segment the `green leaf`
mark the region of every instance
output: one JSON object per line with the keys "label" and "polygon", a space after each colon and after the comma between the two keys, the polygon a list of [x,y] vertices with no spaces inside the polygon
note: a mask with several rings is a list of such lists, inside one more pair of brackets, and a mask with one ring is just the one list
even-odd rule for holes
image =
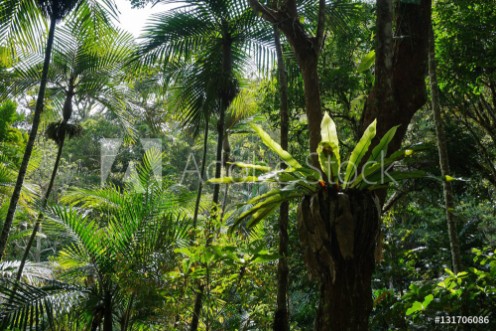
{"label": "green leaf", "polygon": [[343,188],[346,188],[350,183],[349,182],[358,166],[360,166],[360,162],[367,152],[372,141],[376,134],[376,119],[368,126],[363,135],[358,143],[352,152],[347,165],[343,184]]}
{"label": "green leaf", "polygon": [[259,177],[255,176],[248,176],[246,177],[242,177],[238,178],[232,177],[226,177],[209,179],[207,182],[209,183],[216,184],[230,184],[235,183],[256,182],[260,182]]}
{"label": "green leaf", "polygon": [[284,162],[291,167],[297,169],[302,168],[301,164],[297,161],[286,151],[276,142],[259,126],[255,124],[249,124],[256,132],[266,146],[274,152],[279,155]]}
{"label": "green leaf", "polygon": [[415,301],[411,307],[406,311],[406,315],[409,316],[416,312],[423,310],[424,308],[421,302]]}
{"label": "green leaf", "polygon": [[376,173],[375,175],[368,178],[369,182],[375,182],[375,184],[370,184],[359,186],[363,189],[366,188],[372,190],[383,188],[385,184],[393,182],[398,181],[409,179],[423,178],[427,177],[427,172],[420,170],[413,170],[411,171],[394,171],[387,173],[388,175],[380,173]]}
{"label": "green leaf", "polygon": [[372,50],[363,57],[360,63],[357,68],[357,72],[360,73],[361,73],[371,68],[375,61],[375,50]]}
{"label": "green leaf", "polygon": [[400,125],[392,127],[390,130],[389,129],[386,133],[381,139],[379,143],[375,146],[370,156],[367,161],[367,162],[372,161],[376,161],[380,160],[382,153],[386,158],[389,143],[390,143],[393,138],[399,126]]}
{"label": "green leaf", "polygon": [[245,219],[251,216],[251,220],[247,224],[248,227],[253,227],[261,220],[275,210],[282,202],[287,201],[293,198],[301,197],[304,193],[299,191],[291,190],[293,191],[286,191],[275,189],[261,196],[255,198],[249,201],[249,203],[257,202],[257,204],[253,206],[249,209],[240,215],[232,226],[230,230],[231,232],[236,227]]}
{"label": "green leaf", "polygon": [[238,167],[243,168],[258,170],[266,172],[271,171],[271,168],[266,166],[251,164],[240,162],[230,163],[229,161],[229,164],[232,164]]}
{"label": "green leaf", "polygon": [[337,131],[336,126],[334,122],[327,112],[325,112],[321,123],[321,138],[322,140],[320,144],[317,151],[319,155],[319,160],[321,164],[321,167],[328,177],[329,181],[338,180],[338,171],[339,173],[341,158],[340,160],[339,140],[337,135]]}
{"label": "green leaf", "polygon": [[427,308],[434,298],[435,297],[431,294],[427,295],[424,299],[424,300],[422,304],[424,307],[424,309]]}

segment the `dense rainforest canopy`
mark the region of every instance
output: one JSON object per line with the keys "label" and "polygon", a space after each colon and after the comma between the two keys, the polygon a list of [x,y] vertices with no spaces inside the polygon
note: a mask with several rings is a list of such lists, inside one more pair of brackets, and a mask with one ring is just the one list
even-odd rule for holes
{"label": "dense rainforest canopy", "polygon": [[[354,331],[359,330],[496,330],[496,0],[261,0],[1,0],[0,9],[0,330],[130,330],[276,330]],[[169,5],[149,17],[139,38],[119,26],[119,6],[127,2],[137,13],[156,3]]]}

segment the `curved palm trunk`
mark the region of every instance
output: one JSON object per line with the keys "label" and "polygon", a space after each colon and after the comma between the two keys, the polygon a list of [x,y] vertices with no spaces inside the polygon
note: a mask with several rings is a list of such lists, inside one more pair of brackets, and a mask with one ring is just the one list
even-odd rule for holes
{"label": "curved palm trunk", "polygon": [[69,88],[65,100],[63,110],[63,120],[58,129],[56,141],[58,148],[55,164],[54,165],[49,183],[41,202],[41,210],[38,216],[30,238],[27,245],[17,273],[17,281],[21,279],[23,270],[28,256],[37,234],[41,226],[41,223],[44,218],[44,211],[47,206],[49,197],[50,197],[58,170],[66,136],[67,125],[72,113],[72,99],[74,95],[74,76],[71,76],[69,84]]}
{"label": "curved palm trunk", "polygon": [[45,53],[44,63],[40,85],[32,126],[18,175],[15,187],[11,198],[9,207],[0,238],[0,261],[1,261],[5,253],[6,246],[10,231],[13,221],[17,205],[19,199],[26,174],[30,158],[32,153],[40,122],[41,122],[41,114],[44,108],[44,100],[48,73],[53,45],[56,22],[55,18],[51,18],[48,38]]}
{"label": "curved palm trunk", "polygon": [[37,234],[41,226],[41,224],[44,218],[44,210],[47,206],[50,195],[53,188],[54,183],[56,175],[58,171],[59,166],[64,143],[65,137],[64,129],[62,129],[61,138],[60,142],[58,146],[58,150],[55,163],[52,172],[49,184],[41,202],[41,207],[42,209],[38,215],[36,222],[29,240],[24,252],[17,274],[16,278],[18,281],[21,279],[24,267],[28,256]]}
{"label": "curved palm trunk", "polygon": [[[434,119],[440,167],[441,173],[443,179],[448,175],[450,175],[449,160],[447,145],[441,112],[439,92],[436,69],[435,52],[433,27],[431,22],[430,33],[429,58],[429,70],[431,94],[431,101]],[[442,180],[444,200],[446,217],[452,262],[453,271],[457,273],[461,271],[461,260],[460,247],[457,229],[456,218],[453,211],[455,210],[454,196],[451,183],[446,180]]]}
{"label": "curved palm trunk", "polygon": [[[289,237],[288,234],[289,212],[289,203],[285,202],[280,205],[279,226],[279,255],[277,277],[278,284],[277,295],[277,306],[275,314],[273,327],[274,331],[289,331],[289,314],[287,300],[288,300],[289,274],[288,259],[287,261]],[[277,57],[278,72],[280,103],[280,116],[281,128],[280,137],[281,147],[288,152],[289,115],[288,102],[288,93],[286,69],[281,46],[279,31],[274,27],[274,34]]]}

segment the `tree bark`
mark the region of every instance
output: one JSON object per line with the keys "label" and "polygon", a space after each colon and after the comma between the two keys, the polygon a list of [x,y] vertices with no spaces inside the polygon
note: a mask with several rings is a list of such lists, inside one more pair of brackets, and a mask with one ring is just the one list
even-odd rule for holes
{"label": "tree bark", "polygon": [[207,114],[205,117],[206,121],[205,122],[203,149],[202,162],[200,173],[201,171],[200,177],[201,177],[198,189],[194,212],[193,223],[193,230],[196,230],[198,217],[203,185],[203,181],[205,180],[205,172],[208,149],[209,116]]}
{"label": "tree bark", "polygon": [[103,331],[112,331],[113,329],[113,301],[112,294],[110,290],[105,290],[104,295],[104,310],[103,327]]}
{"label": "tree bark", "polygon": [[298,210],[298,227],[301,241],[304,248],[304,259],[310,274],[320,282],[320,299],[315,327],[317,331],[341,330],[346,331],[368,330],[368,319],[373,307],[371,284],[371,280],[375,265],[374,253],[379,232],[380,219],[378,206],[378,199],[370,193],[354,190],[344,192],[328,191],[322,191],[312,196],[305,197]]}
{"label": "tree bark", "polygon": [[[320,195],[304,198],[301,204],[298,223],[301,240],[309,272],[321,282],[320,300],[315,327],[317,331],[342,330],[368,330],[368,318],[372,308],[371,287],[371,276],[374,268],[376,244],[379,231],[379,204],[366,192],[320,193]],[[364,129],[377,117],[377,137],[381,137],[394,125],[402,125],[390,145],[391,150],[398,149],[412,116],[426,101],[425,79],[427,56],[428,24],[430,19],[431,0],[422,0],[420,5],[399,3],[396,18],[397,38],[394,43],[386,38],[391,39],[391,4],[385,0],[380,3],[381,12],[380,17],[385,20],[378,34],[380,48],[377,55],[384,67],[375,69],[382,73],[375,80],[381,83],[381,89],[389,89],[391,106],[382,108],[382,97],[375,88],[369,97],[368,104],[361,121]],[[299,20],[296,1],[286,0],[276,8],[264,5],[255,0],[249,0],[251,7],[266,20],[274,24],[284,33],[294,52],[304,80],[305,105],[308,122],[310,152],[315,153],[320,141],[320,125],[322,116],[317,65],[323,39],[325,8],[325,0],[319,0],[318,26],[315,37],[311,37]],[[313,154],[312,163],[318,167],[317,157]],[[391,61],[392,46],[395,51]]]}
{"label": "tree bark", "polygon": [[51,17],[50,24],[49,33],[46,46],[44,62],[37,101],[34,114],[32,126],[27,144],[25,150],[23,158],[19,171],[15,187],[11,197],[10,204],[0,237],[0,261],[1,261],[5,253],[6,246],[18,203],[29,163],[34,146],[40,122],[41,122],[41,114],[44,108],[44,101],[47,79],[54,39],[54,35],[56,26],[56,19]]}
{"label": "tree bark", "polygon": [[[289,331],[288,291],[289,284],[288,249],[289,238],[288,234],[289,212],[289,202],[283,202],[280,207],[279,220],[279,255],[277,277],[278,282],[277,297],[277,306],[274,319],[273,331]],[[287,76],[280,38],[279,31],[274,27],[275,46],[277,55],[277,65],[279,86],[280,106],[280,123],[281,127],[280,137],[281,147],[288,152],[289,115]]]}
{"label": "tree bark", "polygon": [[39,213],[36,222],[29,240],[24,252],[16,277],[17,281],[21,279],[24,267],[28,257],[31,248],[33,244],[42,222],[44,218],[44,211],[47,206],[49,197],[53,188],[54,183],[56,175],[58,171],[59,166],[64,143],[65,139],[65,134],[66,133],[62,132],[62,136],[60,142],[58,146],[58,150],[55,163],[52,172],[49,184],[45,193],[42,199],[41,206],[42,209]]}
{"label": "tree bark", "polygon": [[[394,21],[395,31],[391,50],[388,46],[389,42],[383,38],[389,38],[389,15],[386,8],[390,8],[389,0],[378,0],[377,32],[378,38],[376,53],[376,84],[369,95],[366,107],[362,115],[361,124],[362,132],[375,119],[377,119],[377,132],[376,137],[380,138],[393,126],[400,125],[388,148],[389,152],[397,150],[400,146],[409,124],[413,116],[427,101],[425,77],[428,70],[427,65],[429,26],[431,11],[431,0],[421,0],[420,4],[410,4],[399,1],[395,8],[395,17]],[[388,95],[388,88],[392,88],[392,97]],[[387,60],[392,54],[392,61]]]}
{"label": "tree bark", "polygon": [[433,112],[439,160],[439,164],[442,178],[442,184],[444,199],[444,203],[449,239],[453,272],[457,273],[462,270],[461,261],[460,247],[457,229],[456,217],[454,213],[455,206],[453,190],[450,182],[446,180],[446,176],[450,175],[449,160],[446,138],[443,123],[441,111],[440,99],[436,68],[434,37],[432,22],[430,26],[429,63],[429,71],[431,94],[431,104]]}
{"label": "tree bark", "polygon": [[[237,94],[237,90],[234,83],[233,70],[232,40],[229,31],[222,31],[223,35],[222,50],[222,56],[221,81],[218,97],[220,102],[219,117],[217,124],[217,132],[218,136],[217,143],[216,157],[215,178],[220,178],[221,176],[223,161],[223,147],[224,137],[227,133],[225,131],[225,119],[227,110]],[[196,331],[198,328],[199,320],[203,304],[204,290],[205,285],[200,285],[196,296],[195,301],[193,316],[190,326],[190,331]],[[214,187],[212,203],[213,203],[212,212],[210,217],[215,217],[219,210],[220,192],[220,185],[215,183]],[[206,241],[206,246],[210,245],[212,239],[208,233]],[[228,27],[228,22],[223,22],[222,26]],[[211,233],[211,229],[208,229]]]}

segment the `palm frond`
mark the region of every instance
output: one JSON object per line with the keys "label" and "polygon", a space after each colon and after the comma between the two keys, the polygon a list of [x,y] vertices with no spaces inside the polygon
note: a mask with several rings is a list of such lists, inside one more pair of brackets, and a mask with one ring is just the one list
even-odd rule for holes
{"label": "palm frond", "polygon": [[56,282],[50,282],[41,287],[37,287],[24,283],[13,282],[7,279],[0,279],[0,321],[2,328],[6,327],[16,329],[45,329],[48,327],[54,327],[54,323],[55,317],[62,315],[68,312],[81,301],[85,294],[79,287],[69,285]]}

